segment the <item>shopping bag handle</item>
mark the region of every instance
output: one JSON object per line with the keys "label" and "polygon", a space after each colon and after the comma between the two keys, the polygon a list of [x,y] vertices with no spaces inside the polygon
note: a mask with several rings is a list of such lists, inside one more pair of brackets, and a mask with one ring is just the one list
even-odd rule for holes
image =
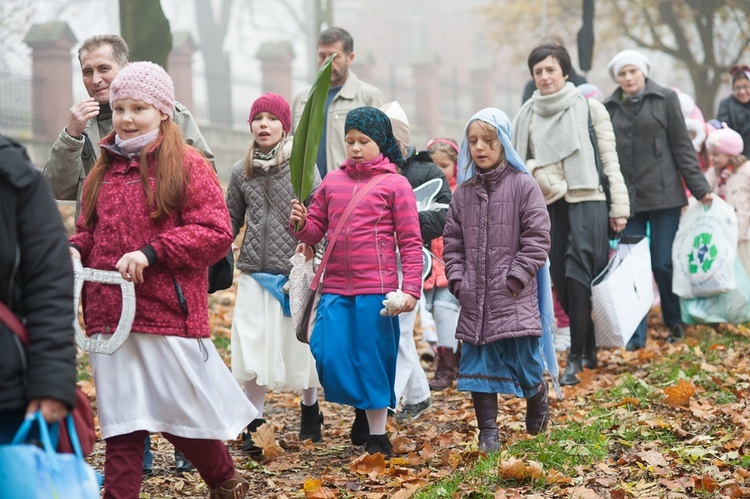
{"label": "shopping bag handle", "polygon": [[[35,413],[26,415],[23,422],[17,431],[11,443],[13,445],[18,445],[23,444],[29,434],[34,423],[39,424],[40,439],[46,453],[50,456],[54,456],[56,451],[51,442],[49,431],[49,427],[40,410],[37,410]],[[66,424],[68,429],[69,436],[75,456],[83,461],[83,455],[80,443],[72,416],[69,413],[61,424]]]}

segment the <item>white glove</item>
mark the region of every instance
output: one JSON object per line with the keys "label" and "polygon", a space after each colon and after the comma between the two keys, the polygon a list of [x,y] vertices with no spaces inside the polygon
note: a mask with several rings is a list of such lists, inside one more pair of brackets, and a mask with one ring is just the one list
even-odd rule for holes
{"label": "white glove", "polygon": [[384,308],[380,311],[380,315],[384,317],[391,316],[394,312],[403,308],[406,302],[406,295],[400,290],[387,293],[386,299],[382,301]]}

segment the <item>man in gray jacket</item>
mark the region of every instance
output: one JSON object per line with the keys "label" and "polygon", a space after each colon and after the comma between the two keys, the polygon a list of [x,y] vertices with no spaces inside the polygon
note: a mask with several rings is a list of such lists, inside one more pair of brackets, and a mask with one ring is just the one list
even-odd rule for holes
{"label": "man in gray jacket", "polygon": [[[68,122],[53,145],[50,155],[44,166],[44,174],[49,181],[56,199],[61,200],[76,200],[76,220],[80,212],[80,206],[83,182],[100,155],[99,141],[112,131],[112,112],[109,102],[109,86],[118,73],[128,62],[129,49],[125,41],[118,35],[96,35],[85,39],[78,51],[78,57],[81,65],[83,82],[90,97],[74,105],[70,110]],[[215,168],[213,155],[189,110],[177,102],[173,119],[180,129],[186,142],[201,151]]]}
{"label": "man in gray jacket", "polygon": [[[325,127],[321,140],[316,163],[322,179],[329,171],[338,169],[346,158],[344,125],[347,113],[352,109],[364,106],[381,107],[385,102],[384,95],[379,89],[360,80],[349,68],[354,59],[352,36],[344,28],[332,27],[321,32],[318,39],[318,63],[320,67],[333,52],[338,54],[333,61],[330,82],[330,87],[325,106]],[[298,125],[307,100],[311,85],[301,91],[294,100],[293,112],[294,130]]]}

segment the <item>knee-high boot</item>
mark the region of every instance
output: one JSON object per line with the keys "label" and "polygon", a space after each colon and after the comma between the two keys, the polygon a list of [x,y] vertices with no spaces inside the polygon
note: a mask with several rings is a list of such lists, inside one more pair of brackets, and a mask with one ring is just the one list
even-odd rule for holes
{"label": "knee-high boot", "polygon": [[489,453],[498,451],[500,447],[497,424],[498,406],[497,393],[491,393],[471,392],[477,420],[477,424],[480,431],[478,447],[479,451]]}

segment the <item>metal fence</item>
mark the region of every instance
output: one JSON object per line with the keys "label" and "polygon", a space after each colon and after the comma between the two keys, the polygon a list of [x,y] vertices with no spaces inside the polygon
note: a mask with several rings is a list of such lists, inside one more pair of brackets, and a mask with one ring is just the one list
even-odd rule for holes
{"label": "metal fence", "polygon": [[0,72],[0,133],[17,136],[30,136],[32,128],[31,85],[31,77],[20,75]]}

